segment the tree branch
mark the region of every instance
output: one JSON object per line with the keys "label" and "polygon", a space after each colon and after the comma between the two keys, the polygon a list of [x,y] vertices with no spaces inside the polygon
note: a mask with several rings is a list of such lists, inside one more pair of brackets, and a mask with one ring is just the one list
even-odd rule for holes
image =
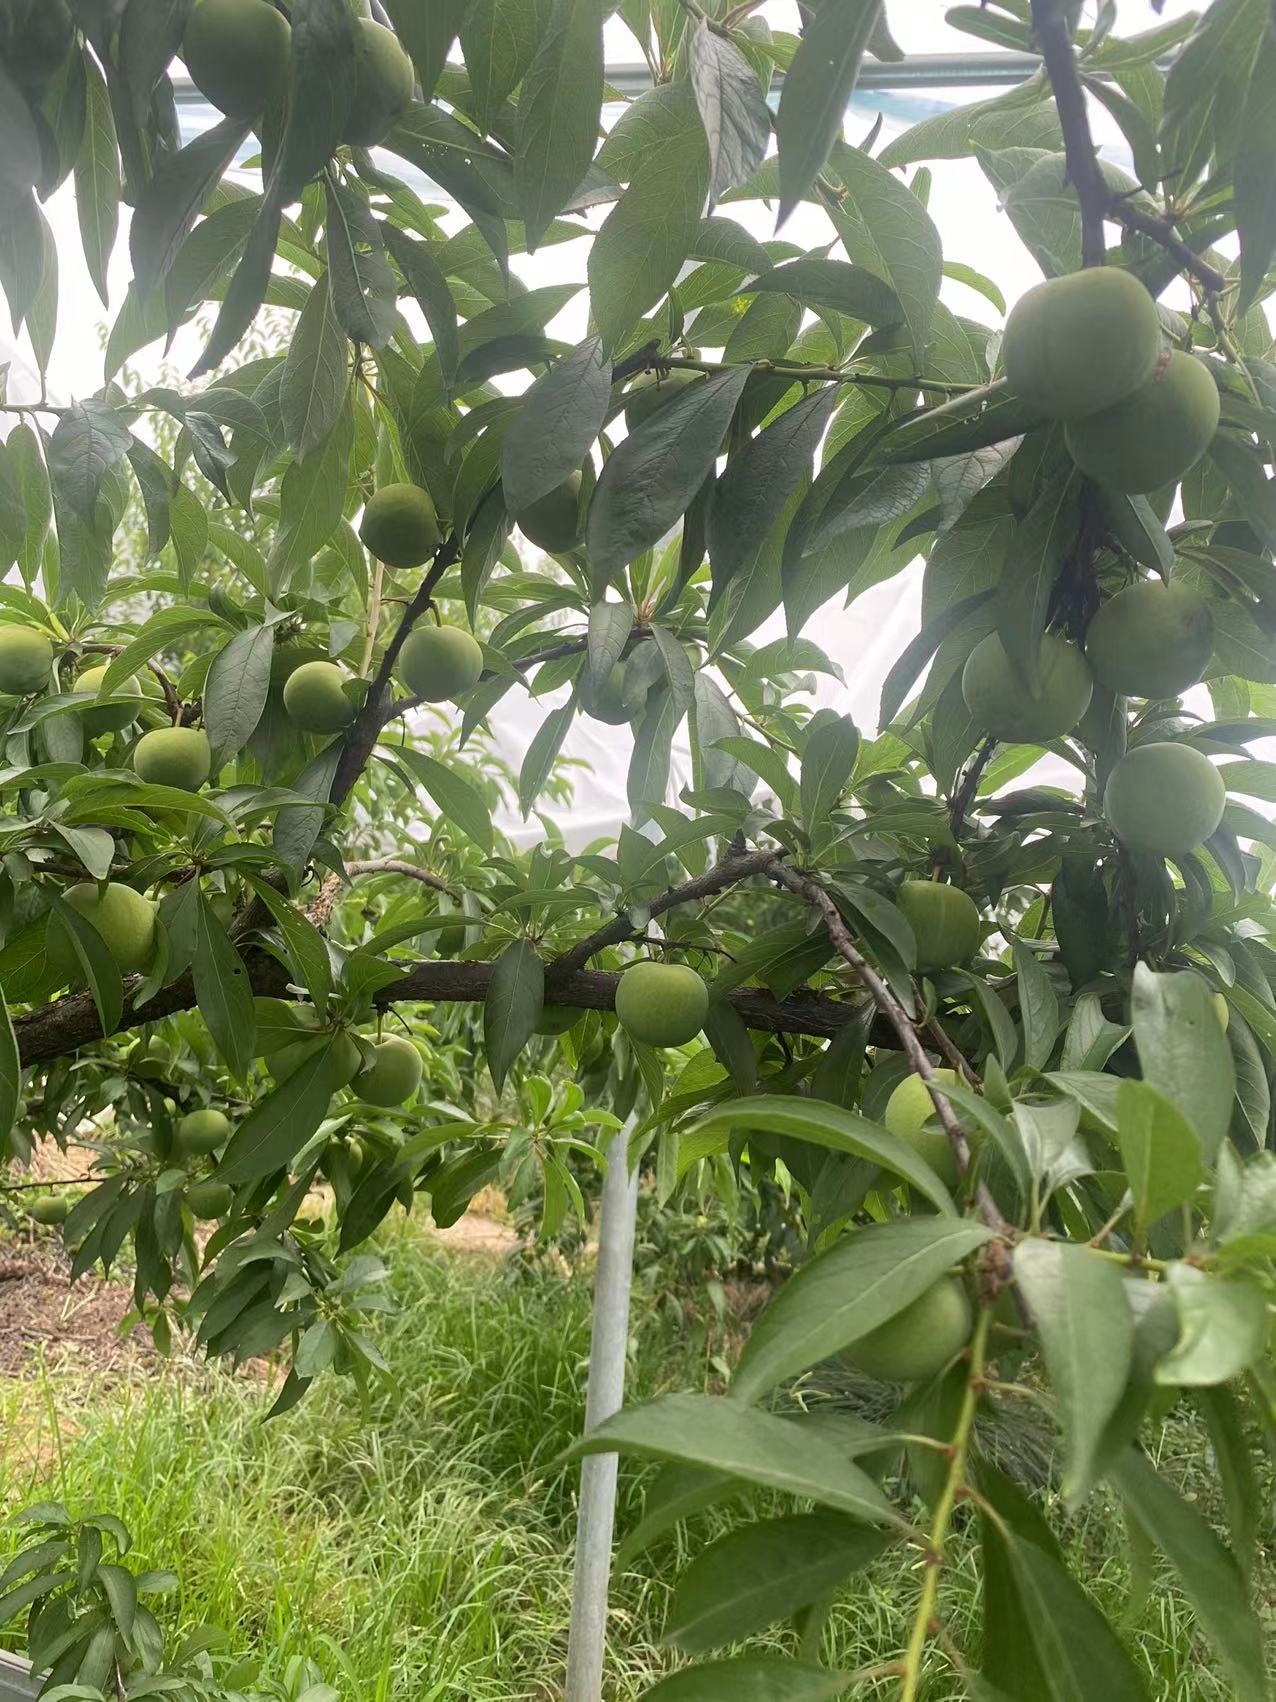
{"label": "tree branch", "polygon": [[1064,138],[1068,177],[1079,199],[1082,233],[1082,264],[1086,267],[1104,265],[1107,254],[1103,225],[1112,199],[1100,166],[1091,131],[1085,93],[1073,49],[1071,34],[1061,0],[1031,0],[1031,23],[1051,85]]}
{"label": "tree branch", "polygon": [[[442,893],[451,894],[452,890],[441,877],[419,866],[397,858],[386,858],[346,862],[344,874],[352,879],[371,874],[394,873],[416,881]],[[325,927],[344,883],[342,873],[332,873],[325,878],[318,894],[307,910],[308,919],[317,927]]]}

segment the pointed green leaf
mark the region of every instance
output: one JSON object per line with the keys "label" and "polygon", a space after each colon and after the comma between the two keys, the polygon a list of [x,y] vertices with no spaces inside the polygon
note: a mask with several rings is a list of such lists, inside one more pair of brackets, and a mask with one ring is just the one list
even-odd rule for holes
{"label": "pointed green leaf", "polygon": [[535,249],[557,213],[563,208],[588,174],[598,135],[604,87],[603,21],[609,7],[601,0],[554,0],[548,23],[521,86],[518,103],[518,126],[514,168],[515,184],[530,251]]}
{"label": "pointed green leaf", "polygon": [[533,1034],[542,1014],[544,998],[544,963],[534,945],[526,939],[515,939],[497,960],[484,1004],[484,1038],[488,1065],[498,1093],[502,1090],[508,1070]]}
{"label": "pointed green leaf", "polygon": [[600,339],[592,337],[558,362],[529,388],[501,443],[501,477],[508,509],[515,515],[551,491],[579,469],[603,425],[611,393],[611,368],[602,356]]}
{"label": "pointed green leaf", "polygon": [[1192,1196],[1205,1177],[1200,1141],[1193,1127],[1177,1109],[1146,1083],[1129,1080],[1121,1082],[1117,1102],[1119,1145],[1134,1204],[1135,1221],[1141,1231]]}
{"label": "pointed green leaf", "polygon": [[1229,1127],[1236,1075],[1231,1050],[1212,1004],[1211,989],[1202,977],[1190,971],[1157,973],[1142,962],[1136,966],[1133,985],[1134,1036],[1143,1078],[1189,1120],[1199,1137],[1207,1162],[1212,1162]]}
{"label": "pointed green leaf", "polygon": [[881,16],[880,0],[827,0],[808,22],[784,82],[776,124],[779,154],[781,220],[787,217],[810,189],[823,168],[835,141],[840,137],[846,111],[859,71],[862,58]]}

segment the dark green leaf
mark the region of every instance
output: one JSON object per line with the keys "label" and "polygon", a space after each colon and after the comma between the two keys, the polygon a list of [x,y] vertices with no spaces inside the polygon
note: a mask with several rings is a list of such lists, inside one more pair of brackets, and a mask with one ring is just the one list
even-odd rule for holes
{"label": "dark green leaf", "polygon": [[403,745],[382,747],[394,751],[396,758],[406,766],[420,783],[445,818],[488,854],[492,851],[494,839],[490,813],[481,793],[471,781],[431,756]]}
{"label": "dark green leaf", "polygon": [[661,1680],[644,1694],[644,1702],[741,1702],[828,1702],[846,1692],[847,1675],[799,1662],[773,1658],[747,1657],[700,1664]]}
{"label": "dark green leaf", "polygon": [[1118,1094],[1118,1134],[1123,1163],[1133,1199],[1135,1221],[1141,1231],[1192,1196],[1204,1178],[1201,1143],[1194,1128],[1176,1108],[1145,1082],[1122,1081]]}
{"label": "dark green leaf", "polygon": [[274,628],[266,625],[250,627],[235,634],[219,652],[210,669],[204,691],[203,710],[204,725],[213,750],[214,770],[234,757],[248,741],[262,717],[269,693],[274,647]]}
{"label": "dark green leaf", "polygon": [[[276,194],[268,193],[250,233],[206,347],[191,373],[192,379],[213,370],[230,354],[253,321],[265,297],[269,285],[282,218],[281,205]],[[342,0],[328,0],[333,4],[340,4]]]}
{"label": "dark green leaf", "polygon": [[421,5],[418,0],[385,0],[386,8],[401,42],[413,59],[421,85],[422,99],[429,101],[446,62],[449,51],[472,0],[431,0],[430,5]]}
{"label": "dark green leaf", "polygon": [[313,1054],[305,1058],[287,1080],[260,1099],[232,1135],[215,1173],[216,1179],[229,1184],[251,1183],[288,1166],[315,1133],[326,1114],[333,1093],[339,1088],[340,1060],[336,1055],[338,1049],[330,1038],[319,1042]]}
{"label": "dark green leaf", "polygon": [[280,197],[285,202],[294,199],[331,158],[341,138],[354,99],[356,70],[355,31],[350,9],[343,0],[293,0],[288,114],[278,167]]}
{"label": "dark green leaf", "polygon": [[329,438],[348,396],[348,345],[333,302],[328,272],[314,284],[288,347],[279,393],[282,422],[289,446],[300,460]]}
{"label": "dark green leaf", "polygon": [[1190,1122],[1199,1137],[1207,1162],[1213,1162],[1230,1122],[1235,1075],[1230,1048],[1212,1005],[1210,985],[1192,971],[1158,974],[1141,962],[1135,969],[1133,999],[1134,1035],[1143,1077]]}
{"label": "dark green leaf", "polygon": [[598,134],[604,86],[603,21],[608,9],[603,0],[555,0],[547,25],[521,85],[518,103],[518,128],[514,167],[515,184],[530,251],[536,248],[552,221],[585,178],[591,163]]}
{"label": "dark green leaf", "polygon": [[746,287],[751,292],[771,292],[789,295],[807,307],[844,315],[876,326],[898,322],[902,317],[901,304],[894,291],[871,272],[859,266],[815,255],[808,255],[774,267]]}
{"label": "dark green leaf", "polygon": [[325,178],[329,272],[333,308],[340,325],[352,340],[378,349],[388,341],[396,323],[396,281],[387,258],[380,226],[364,198],[331,174]]}
{"label": "dark green leaf", "polygon": [[837,803],[852,774],[860,742],[858,732],[849,717],[833,715],[813,725],[802,753],[800,784],[800,795],[802,816],[808,830],[822,822]]}
{"label": "dark green leaf", "polygon": [[86,122],[75,166],[75,196],[82,242],[89,273],[104,305],[108,303],[107,272],[117,233],[120,192],[120,165],[110,99],[105,82],[95,61],[86,58]]}
{"label": "dark green leaf", "polygon": [[[129,240],[136,285],[145,294],[168,275],[201,207],[239,149],[249,129],[245,121],[224,119],[161,164],[141,197],[130,227]],[[242,211],[233,215],[237,227]]]}
{"label": "dark green leaf", "polygon": [[838,148],[834,170],[849,193],[832,215],[849,260],[879,278],[892,291],[910,334],[915,370],[922,371],[941,279],[942,254],[939,233],[915,192],[861,148]]}
{"label": "dark green leaf", "polygon": [[388,221],[383,227],[384,237],[391,253],[402,271],[408,287],[423,312],[435,341],[435,349],[445,385],[449,387],[460,359],[457,311],[445,277],[436,260],[425,245],[412,239]]}
{"label": "dark green leaf", "polygon": [[881,18],[880,0],[827,0],[808,23],[784,81],[776,124],[779,152],[781,220],[788,216],[813,185],[842,129],[846,110],[858,75],[862,56]]}
{"label": "dark green leaf", "polygon": [[58,894],[49,890],[48,897],[52,912],[67,932],[97,1009],[103,1033],[109,1036],[118,1027],[123,1009],[123,993],[120,971],[100,933]]}
{"label": "dark green leaf", "polygon": [[12,1129],[20,1098],[21,1084],[21,1067],[16,1037],[4,995],[4,989],[0,985],[0,1148],[5,1148]]}
{"label": "dark green leaf", "polygon": [[132,437],[123,419],[107,404],[95,400],[69,407],[60,417],[48,445],[48,468],[57,494],[90,526],[94,524],[103,481],[131,447]]}
{"label": "dark green leaf", "polygon": [[691,31],[688,53],[689,74],[708,144],[710,164],[709,203],[717,202],[726,190],[747,182],[765,159],[771,131],[770,113],[754,68],[726,36],[710,28],[707,17],[700,16]]}
{"label": "dark green leaf", "polygon": [[484,1004],[484,1038],[487,1060],[497,1092],[501,1092],[509,1069],[535,1031],[542,1014],[544,998],[544,963],[533,944],[525,939],[515,939],[497,959]]}
{"label": "dark green leaf", "polygon": [[1016,1584],[1051,1702],[1089,1702],[1101,1696],[1105,1702],[1148,1702],[1143,1678],[1105,1617],[1056,1558],[1030,1541],[1013,1541],[1010,1545]]}
{"label": "dark green leaf", "polygon": [[529,388],[515,417],[503,438],[501,449],[501,477],[508,509],[515,515],[551,491],[581,466],[605,419],[610,396],[610,366],[602,357],[600,338],[591,338],[562,359]]}
{"label": "dark green leaf", "polygon": [[1038,689],[1040,641],[1044,631],[1054,585],[1077,536],[1080,523],[1079,499],[1080,475],[1068,464],[1060,469],[1040,493],[1022,524],[1014,532],[1005,560],[997,596],[998,631],[1006,651],[1034,692]]}

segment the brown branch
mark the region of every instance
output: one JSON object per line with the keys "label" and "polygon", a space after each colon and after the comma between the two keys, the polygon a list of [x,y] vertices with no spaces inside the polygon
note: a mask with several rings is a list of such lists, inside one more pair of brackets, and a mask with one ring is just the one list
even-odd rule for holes
{"label": "brown branch", "polygon": [[[394,873],[419,882],[441,893],[451,894],[452,889],[442,878],[425,869],[404,860],[389,857],[378,859],[346,862],[344,873],[351,879],[373,874]],[[317,928],[326,927],[343,884],[342,873],[332,873],[325,878],[319,892],[306,911],[308,918]]]}
{"label": "brown branch", "polygon": [[1210,294],[1218,294],[1227,287],[1227,278],[1201,256],[1174,230],[1169,220],[1136,207],[1125,196],[1114,196],[1109,201],[1108,216],[1128,230],[1147,237],[1166,250],[1179,264],[1183,271],[1195,277]]}
{"label": "brown branch", "polygon": [[995,750],[997,742],[994,737],[988,736],[982,743],[966,770],[960,785],[951,802],[949,818],[950,827],[954,840],[960,840],[967,815],[975,799],[982,776]]}
{"label": "brown branch", "polygon": [[[673,908],[714,895],[751,876],[768,872],[784,854],[774,851],[757,851],[742,856],[732,855],[689,882],[668,889],[645,906],[649,921]],[[545,974],[548,986],[585,967],[589,960],[607,947],[642,937],[646,928],[636,928],[627,915],[621,914],[599,928],[585,939],[551,961]]]}
{"label": "brown branch", "polygon": [[937,1018],[930,1018],[925,1025],[925,1032],[953,1069],[973,1090],[982,1094],[983,1085],[974,1069],[941,1024]]}
{"label": "brown branch", "polygon": [[1082,266],[1103,266],[1106,258],[1104,223],[1112,199],[1101,169],[1091,131],[1084,87],[1080,76],[1062,0],[1031,0],[1031,24],[1051,85],[1064,138],[1067,175],[1078,197],[1082,232]]}

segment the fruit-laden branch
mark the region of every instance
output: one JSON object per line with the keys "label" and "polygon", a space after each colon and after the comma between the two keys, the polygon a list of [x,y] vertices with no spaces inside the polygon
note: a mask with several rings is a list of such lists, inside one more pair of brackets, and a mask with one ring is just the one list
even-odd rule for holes
{"label": "fruit-laden branch", "polygon": [[[644,906],[649,921],[676,907],[718,894],[734,884],[771,869],[784,854],[777,851],[756,852],[729,856],[699,876],[680,886],[670,888]],[[557,986],[560,981],[585,967],[591,958],[608,947],[641,937],[646,930],[635,926],[628,915],[621,913],[577,944],[551,961],[546,970],[547,985]]]}
{"label": "fruit-laden branch", "polygon": [[1226,279],[1180,237],[1168,220],[1135,207],[1124,195],[1111,191],[1104,177],[1091,131],[1085,93],[1062,0],[1031,0],[1032,27],[1051,85],[1064,138],[1068,177],[1077,195],[1081,215],[1083,267],[1103,265],[1107,256],[1103,228],[1105,219],[1111,219],[1125,229],[1146,236],[1169,252],[1184,271],[1197,278],[1209,292],[1218,293],[1226,287]]}
{"label": "fruit-laden branch", "polygon": [[336,872],[326,877],[318,894],[308,908],[307,916],[314,925],[321,928],[326,926],[347,877],[351,879],[374,874],[397,874],[418,882],[444,894],[450,894],[454,891],[443,878],[419,866],[397,858],[388,857],[377,859],[346,862],[343,875]]}
{"label": "fruit-laden branch", "polygon": [[[830,1038],[857,1014],[851,1005],[817,992],[800,990],[781,1002],[760,989],[733,989],[726,997],[749,1027],[769,1032]],[[22,1066],[27,1067],[67,1054],[104,1038],[92,996],[86,992],[66,996],[14,1020]],[[402,978],[377,992],[376,1001],[381,1008],[403,1002],[483,1002],[496,966],[489,962],[434,960],[414,965]],[[546,1003],[598,1010],[613,1009],[620,972],[578,970],[546,988]],[[126,1008],[121,1032],[196,1006],[192,976],[185,975],[162,989],[138,1010]],[[268,952],[253,950],[243,954],[252,991],[258,995],[279,995],[287,992],[288,970]],[[136,975],[125,980],[125,998],[142,980]]]}

